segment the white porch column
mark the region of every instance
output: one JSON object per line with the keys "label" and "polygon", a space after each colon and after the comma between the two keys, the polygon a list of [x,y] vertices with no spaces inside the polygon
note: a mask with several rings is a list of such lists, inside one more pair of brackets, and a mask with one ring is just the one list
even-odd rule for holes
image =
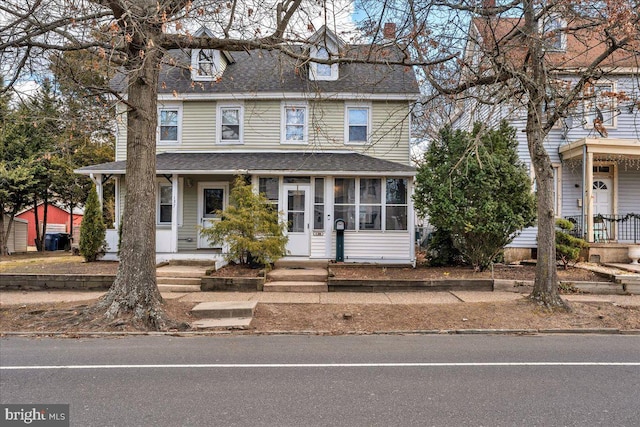
{"label": "white porch column", "polygon": [[90,174],[90,178],[94,183],[96,185],[96,189],[101,209],[103,208],[103,189],[102,178],[102,174]]}
{"label": "white porch column", "polygon": [[120,224],[120,218],[122,214],[121,210],[120,201],[120,194],[121,176],[115,176],[115,184],[114,188],[115,192],[115,212],[114,225],[115,229],[119,229],[121,225]]}
{"label": "white porch column", "polygon": [[178,252],[178,203],[179,197],[178,193],[179,189],[179,182],[177,174],[173,174],[171,179],[172,183],[172,205],[171,238],[170,250],[173,254]]}
{"label": "white porch column", "polygon": [[416,230],[415,225],[415,213],[413,205],[413,197],[415,186],[415,178],[407,178],[407,182],[408,186],[407,191],[407,225],[409,233],[410,257],[414,267],[415,267],[416,263],[416,253],[415,246],[416,248],[415,234]]}
{"label": "white porch column", "polygon": [[593,205],[593,152],[586,152],[585,177],[585,199],[586,204],[585,208],[586,212],[587,240],[589,242],[594,242],[594,228]]}

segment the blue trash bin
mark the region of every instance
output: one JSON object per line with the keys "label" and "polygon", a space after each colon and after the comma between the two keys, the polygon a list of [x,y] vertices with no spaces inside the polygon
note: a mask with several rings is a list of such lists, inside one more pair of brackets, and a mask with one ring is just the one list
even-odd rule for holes
{"label": "blue trash bin", "polygon": [[54,251],[58,250],[58,242],[59,240],[58,233],[46,233],[45,235],[44,246],[46,251]]}

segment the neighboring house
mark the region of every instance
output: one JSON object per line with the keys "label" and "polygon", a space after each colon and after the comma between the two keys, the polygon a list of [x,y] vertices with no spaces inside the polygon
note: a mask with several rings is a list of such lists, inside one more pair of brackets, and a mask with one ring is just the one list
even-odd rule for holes
{"label": "neighboring house", "polygon": [[[205,49],[188,52],[169,52],[177,66],[165,66],[160,73],[157,139],[157,253],[166,254],[164,258],[196,256],[211,246],[197,231],[219,219],[215,211],[227,208],[234,175],[242,174],[250,178],[255,190],[265,194],[288,221],[288,256],[313,259],[334,259],[336,246],[335,219],[346,219],[345,261],[357,261],[410,263],[414,261],[412,192],[415,168],[410,165],[411,109],[419,94],[416,78],[410,67],[350,63],[328,65],[298,61],[276,51],[225,52]],[[366,45],[349,46],[323,27],[304,45],[288,47],[298,52],[308,51],[313,58],[326,58],[342,54],[398,58],[402,53],[389,39],[385,48],[377,51]],[[119,120],[115,162],[81,168],[78,172],[92,176],[99,186],[108,178],[116,181],[116,219],[121,217],[126,189],[126,117]],[[112,230],[107,234],[111,252],[116,250],[117,234]],[[117,78],[113,84],[124,93],[126,81]],[[203,28],[197,35],[210,34]]]}
{"label": "neighboring house", "polygon": [[[70,221],[73,220],[73,236],[76,244],[79,240],[80,227],[82,222],[83,214],[81,210],[74,209],[73,214],[69,213],[68,209],[62,208],[50,202],[47,207],[47,229],[43,235],[47,232],[57,232],[70,233]],[[36,228],[34,207],[21,211],[16,217],[28,222],[28,246],[36,246],[35,240],[36,238]],[[42,231],[44,216],[44,203],[40,203],[37,208],[38,218],[39,223],[37,227]]]}
{"label": "neighboring house", "polygon": [[[612,262],[627,262],[627,246],[640,242],[640,114],[639,109],[640,89],[638,58],[627,52],[619,52],[604,62],[601,69],[608,71],[606,76],[585,89],[581,100],[574,105],[567,117],[559,121],[550,132],[544,144],[554,166],[556,216],[568,219],[576,225],[573,234],[590,242],[589,259],[593,261]],[[597,43],[595,36],[587,31],[572,34],[552,31],[567,25],[560,17],[552,17],[544,23],[547,31],[545,59],[548,66],[557,69],[554,76],[560,88],[576,80],[579,72],[603,50],[604,43]],[[468,129],[478,120],[494,125],[506,118],[517,130],[519,156],[529,167],[534,178],[525,133],[526,113],[519,104],[506,101],[492,108],[475,103],[469,97],[464,102],[454,123],[454,127]],[[515,19],[503,18],[488,25],[486,19],[479,18],[472,20],[464,61],[475,66],[483,61],[478,44],[491,43],[514,31],[522,22]],[[535,255],[537,227],[531,227],[524,230],[508,247],[506,255],[510,260],[528,258]],[[516,62],[522,59],[522,54],[515,49],[510,61]]]}
{"label": "neighboring house", "polygon": [[[26,220],[15,217],[12,226],[11,231],[7,237],[7,246],[9,254],[27,252],[27,228],[28,224]],[[8,215],[4,214],[4,228],[3,233],[7,231],[10,219]]]}

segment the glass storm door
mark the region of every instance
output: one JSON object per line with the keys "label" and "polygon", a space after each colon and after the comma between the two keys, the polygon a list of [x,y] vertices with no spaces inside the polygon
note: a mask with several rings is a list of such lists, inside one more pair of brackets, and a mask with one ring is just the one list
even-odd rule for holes
{"label": "glass storm door", "polygon": [[285,205],[284,205],[287,223],[287,234],[289,238],[287,246],[288,254],[292,256],[309,256],[310,252],[310,221],[311,217],[310,212],[310,186],[297,184],[285,184],[283,189],[284,193]]}
{"label": "glass storm door", "polygon": [[[199,183],[198,199],[199,225],[203,228],[210,228],[215,222],[221,220],[218,211],[226,209],[227,203],[227,198],[228,186],[224,183]],[[210,245],[209,240],[198,233],[198,249],[215,248],[222,248],[221,244]]]}

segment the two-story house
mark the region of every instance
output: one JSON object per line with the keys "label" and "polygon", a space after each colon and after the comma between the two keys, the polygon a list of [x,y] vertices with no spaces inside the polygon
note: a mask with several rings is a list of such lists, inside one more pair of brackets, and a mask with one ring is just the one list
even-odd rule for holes
{"label": "two-story house", "polygon": [[[235,176],[242,175],[250,179],[255,190],[264,193],[288,222],[288,256],[313,259],[333,259],[336,255],[335,220],[346,220],[344,251],[345,261],[356,261],[409,263],[414,262],[412,189],[415,170],[410,164],[411,108],[420,93],[412,68],[386,64],[348,63],[325,64],[295,59],[278,51],[258,50],[234,52],[204,49],[172,52],[160,74],[157,137],[157,251],[159,259],[192,258],[204,253],[217,251],[198,231],[219,220],[217,212],[228,207],[231,187]],[[287,46],[291,50],[319,60],[337,56],[395,58],[402,53],[394,46],[349,45],[323,27],[306,44]],[[91,175],[100,186],[108,178],[116,182],[116,219],[121,217],[126,189],[126,118],[122,108],[118,121],[115,162],[85,167],[77,172]],[[108,231],[110,251],[117,250],[117,232]],[[116,89],[125,92],[126,79],[120,78],[112,82]],[[210,34],[205,28],[196,35]]]}
{"label": "two-story house", "polygon": [[[555,215],[569,220],[575,224],[573,234],[590,242],[589,260],[605,262],[628,262],[627,247],[640,242],[640,71],[637,52],[629,49],[616,52],[599,66],[605,76],[588,84],[563,118],[550,131],[544,144],[554,166],[555,196]],[[543,23],[545,65],[553,82],[549,87],[547,111],[552,112],[555,105],[563,100],[563,91],[571,89],[583,71],[607,47],[602,37],[585,25],[583,29],[571,32],[562,32],[568,23],[560,16],[549,16]],[[497,46],[512,50],[504,58],[513,65],[524,59],[525,51],[517,45],[521,42],[517,35],[522,24],[522,19],[493,17],[472,19],[464,60],[471,68],[480,66],[485,55]],[[522,102],[515,94],[509,99],[504,99],[492,105],[476,103],[471,96],[464,101],[454,122],[455,127],[468,129],[478,120],[495,125],[505,118],[518,130],[519,156],[530,167],[532,179],[535,179],[528,149],[525,130],[527,115]],[[532,227],[524,230],[509,246],[505,254],[508,260],[525,259],[535,255],[537,228]],[[580,27],[574,21],[571,26]]]}

